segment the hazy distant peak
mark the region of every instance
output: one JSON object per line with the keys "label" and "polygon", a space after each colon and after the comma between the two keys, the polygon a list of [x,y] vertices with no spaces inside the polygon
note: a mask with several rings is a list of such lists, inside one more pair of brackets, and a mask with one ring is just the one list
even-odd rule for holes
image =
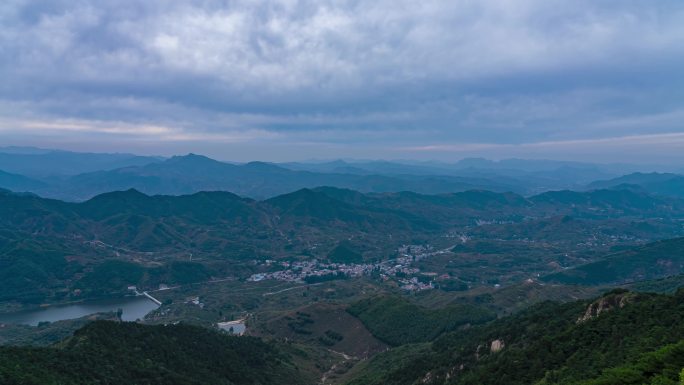
{"label": "hazy distant peak", "polygon": [[165,162],[168,163],[191,163],[189,162],[197,163],[201,162],[214,163],[222,163],[218,161],[205,156],[192,153],[188,153],[187,155],[177,155],[172,157]]}
{"label": "hazy distant peak", "polygon": [[638,190],[659,195],[684,197],[684,176],[672,173],[660,173],[656,172],[646,173],[637,172],[612,179],[593,182],[587,186],[590,189],[609,188],[607,189]]}
{"label": "hazy distant peak", "polygon": [[114,191],[100,194],[90,199],[89,201],[101,200],[110,199],[128,200],[132,198],[137,199],[145,198],[149,198],[149,196],[138,190],[134,188],[128,188],[130,189],[119,191]]}
{"label": "hazy distant peak", "polygon": [[12,154],[33,155],[43,154],[60,151],[61,150],[44,149],[35,147],[13,146],[8,146],[6,147],[0,147],[0,153]]}
{"label": "hazy distant peak", "polygon": [[17,174],[6,172],[0,169],[0,187],[8,189],[12,191],[28,191],[33,189],[37,189],[45,186],[46,184],[40,181]]}
{"label": "hazy distant peak", "polygon": [[460,167],[470,167],[474,168],[485,167],[492,167],[495,163],[494,161],[483,158],[463,158],[455,164]]}
{"label": "hazy distant peak", "polygon": [[321,204],[330,204],[334,205],[338,203],[341,204],[343,203],[333,198],[322,192],[316,191],[309,188],[303,188],[296,191],[271,198],[265,201],[274,206],[282,208],[287,208],[296,205],[304,204],[308,206],[313,206]]}
{"label": "hazy distant peak", "polygon": [[257,171],[285,171],[288,170],[284,168],[272,163],[259,161],[253,161],[245,164],[244,163],[244,167]]}

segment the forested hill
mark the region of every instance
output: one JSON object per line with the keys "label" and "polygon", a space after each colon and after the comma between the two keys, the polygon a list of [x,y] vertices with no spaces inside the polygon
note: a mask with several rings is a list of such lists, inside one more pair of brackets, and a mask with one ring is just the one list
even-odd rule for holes
{"label": "forested hill", "polygon": [[[527,198],[511,193],[476,191],[437,195],[423,195],[410,192],[370,194],[328,187],[313,189],[304,189],[263,201],[257,201],[226,192],[203,192],[181,196],[149,196],[135,190],[109,192],[82,203],[71,203],[0,190],[0,300],[37,303],[87,298],[124,289],[129,285],[150,288],[162,282],[174,284],[205,280],[212,276],[224,277],[232,273],[225,261],[242,261],[265,256],[289,257],[302,255],[339,261],[367,261],[392,256],[400,245],[427,243],[446,234],[467,234],[476,239],[522,240],[531,244],[553,243],[565,247],[642,243],[646,241],[683,235],[680,221],[684,216],[684,200],[656,197],[629,191],[551,192]],[[198,273],[180,280],[175,272],[189,269]],[[190,254],[203,259],[202,265],[186,260]],[[340,240],[346,240],[347,257],[340,251]],[[75,289],[82,291],[80,298],[68,298]],[[668,274],[681,273],[677,264]]]}
{"label": "forested hill", "polygon": [[302,384],[307,382],[285,354],[274,344],[250,337],[232,337],[199,327],[184,325],[162,326],[147,326],[135,323],[96,321],[77,331],[73,337],[52,348],[0,347],[0,383],[41,385],[58,384],[162,384],[204,385],[208,384],[225,385],[255,384],[263,385]]}
{"label": "forested hill", "polygon": [[369,362],[349,384],[451,384],[526,385],[577,384],[614,385],[637,384],[676,384],[684,363],[684,322],[684,289],[674,295],[638,294],[618,289],[591,302],[583,301],[561,304],[548,302],[537,305],[515,315],[502,318],[486,325],[446,334],[429,344],[404,345],[377,356]]}
{"label": "forested hill", "polygon": [[684,176],[670,173],[657,173],[634,173],[608,180],[596,181],[588,185],[588,188],[595,189],[611,188],[612,189],[629,189],[646,191],[650,193],[665,196],[673,196],[680,197],[684,196]]}
{"label": "forested hill", "polygon": [[566,284],[596,285],[605,284],[619,284],[647,280],[679,274],[684,266],[684,238],[676,238],[650,243],[632,250],[628,250],[609,255],[601,260],[551,274],[543,278],[547,281]]}
{"label": "forested hill", "polygon": [[426,342],[432,340],[444,332],[456,330],[467,325],[481,324],[490,321],[496,317],[494,313],[481,307],[470,305],[454,305],[435,310],[423,308],[400,297],[390,296],[368,298],[357,302],[348,308],[348,312],[361,320],[374,336],[391,346],[395,346],[413,342]]}

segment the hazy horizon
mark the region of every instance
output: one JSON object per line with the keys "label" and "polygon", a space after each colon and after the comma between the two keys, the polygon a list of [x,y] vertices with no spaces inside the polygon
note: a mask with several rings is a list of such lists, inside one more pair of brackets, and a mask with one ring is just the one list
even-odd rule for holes
{"label": "hazy horizon", "polygon": [[122,151],[100,151],[74,150],[66,148],[53,148],[29,146],[0,146],[0,153],[33,155],[51,152],[90,153],[104,155],[127,155],[147,157],[154,157],[162,159],[169,159],[173,157],[182,157],[192,155],[197,155],[223,162],[238,164],[244,164],[252,162],[261,162],[277,164],[291,163],[314,164],[320,164],[340,161],[352,164],[358,163],[384,162],[411,165],[440,165],[444,166],[455,165],[462,161],[475,160],[482,160],[497,163],[514,160],[527,161],[537,161],[562,162],[602,166],[621,166],[654,167],[650,171],[663,172],[675,170],[680,171],[684,164],[679,162],[671,164],[666,164],[654,162],[635,162],[623,161],[609,162],[578,160],[523,157],[504,157],[498,158],[473,155],[466,157],[447,160],[433,159],[387,158],[363,158],[341,157],[317,158],[296,158],[281,160],[270,160],[258,158],[250,158],[239,160],[229,158],[215,157],[199,152],[170,153],[166,154]]}

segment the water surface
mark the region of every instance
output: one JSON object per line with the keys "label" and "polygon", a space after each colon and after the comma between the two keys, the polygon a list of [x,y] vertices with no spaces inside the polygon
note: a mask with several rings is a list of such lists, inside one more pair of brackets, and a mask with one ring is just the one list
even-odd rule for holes
{"label": "water surface", "polygon": [[122,318],[125,321],[134,321],[142,318],[151,311],[157,309],[158,305],[146,297],[128,297],[112,299],[93,300],[75,304],[49,306],[49,307],[21,311],[10,313],[0,314],[0,323],[12,323],[25,324],[35,326],[44,321],[52,322],[83,317],[94,313],[116,311],[119,309],[123,309]]}

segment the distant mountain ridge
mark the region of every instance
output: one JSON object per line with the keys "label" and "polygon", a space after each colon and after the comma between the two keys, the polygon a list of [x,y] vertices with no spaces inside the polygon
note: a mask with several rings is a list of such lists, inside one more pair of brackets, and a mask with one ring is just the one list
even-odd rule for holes
{"label": "distant mountain ridge", "polygon": [[6,189],[19,192],[23,192],[33,190],[38,190],[47,186],[47,184],[38,180],[26,177],[22,175],[10,173],[0,170],[0,186]]}
{"label": "distant mountain ridge", "polygon": [[616,189],[632,189],[641,190],[653,194],[667,196],[684,197],[684,175],[669,173],[660,173],[654,172],[652,173],[634,173],[608,180],[596,181],[586,186],[590,189],[603,189],[607,188]]}
{"label": "distant mountain ridge", "polygon": [[52,178],[76,175],[82,173],[104,170],[109,170],[123,167],[143,165],[161,161],[161,157],[142,156],[130,154],[86,153],[55,150],[48,150],[33,148],[7,147],[0,149],[0,170],[12,173],[19,174],[35,178]]}
{"label": "distant mountain ridge", "polygon": [[454,163],[419,162],[361,161],[347,161],[341,160],[305,163],[297,162],[284,163],[280,165],[294,170],[299,170],[319,172],[334,172],[364,175],[376,174],[391,175],[434,175],[484,178],[500,181],[514,186],[524,182],[529,193],[537,193],[545,190],[570,188],[579,187],[594,180],[610,178],[622,174],[624,170],[633,171],[639,166],[621,165],[600,165],[588,163],[542,160],[508,159],[495,161],[479,158],[467,158]]}
{"label": "distant mountain ridge", "polygon": [[[495,161],[477,158],[468,158],[452,164],[439,162],[338,160],[322,162],[288,162],[284,163],[252,162],[242,164],[218,161],[201,155],[191,154],[168,158],[123,154],[85,153],[17,147],[0,147],[0,170],[30,179],[21,183],[0,177],[0,188],[33,192],[41,196],[73,201],[83,201],[102,193],[133,188],[150,195],[181,195],[204,191],[227,191],[257,199],[265,199],[304,188],[327,186],[356,190],[364,193],[409,191],[424,194],[439,194],[473,190],[508,191],[527,196],[547,191],[568,189],[579,190],[596,180],[608,180],[627,172],[645,170],[649,167],[632,165],[606,165],[564,161],[509,159]],[[681,196],[681,183],[674,186],[642,186],[645,192]],[[627,188],[619,183],[596,184],[590,189]]]}
{"label": "distant mountain ridge", "polygon": [[520,185],[508,184],[484,178],[430,175],[409,175],[393,176],[373,174],[367,175],[298,171],[263,162],[254,162],[238,165],[221,162],[199,155],[189,154],[185,156],[176,156],[160,162],[154,162],[109,170],[84,173],[59,180],[46,187],[31,190],[43,196],[67,200],[81,201],[102,193],[133,188],[151,195],[175,195],[190,194],[201,191],[230,191],[240,195],[260,199],[267,198],[291,192],[303,188],[311,188],[321,186],[330,186],[355,189],[364,192],[390,192],[407,190],[423,193],[442,193],[478,189],[486,189],[496,191],[514,191],[523,192]]}

